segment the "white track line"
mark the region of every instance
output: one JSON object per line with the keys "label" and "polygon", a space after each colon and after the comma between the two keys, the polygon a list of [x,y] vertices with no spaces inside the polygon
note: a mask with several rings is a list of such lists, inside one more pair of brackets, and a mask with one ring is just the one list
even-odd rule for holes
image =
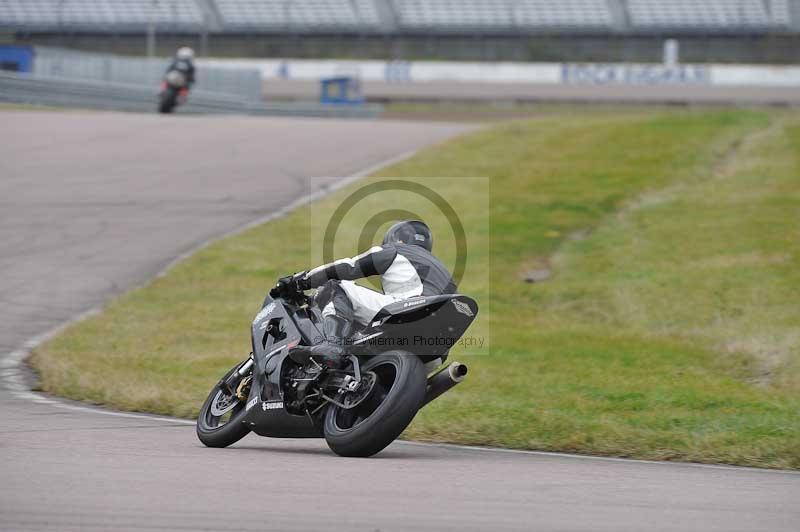
{"label": "white track line", "polygon": [[[30,390],[24,380],[24,361],[33,349],[55,336],[69,326],[101,312],[103,304],[73,317],[53,329],[27,340],[20,348],[9,353],[0,360],[0,379],[11,394],[20,399],[74,411],[186,425],[195,425],[194,421],[172,417],[114,411],[99,407],[76,405]],[[154,278],[162,277],[179,263],[215,242],[233,236],[270,221],[287,215],[294,210],[320,198],[376,171],[409,158],[416,154],[415,150],[387,159],[344,178],[328,186],[301,197],[280,209],[208,240],[179,255],[160,271]],[[619,462],[630,464],[650,464],[660,466],[678,466],[762,473],[800,475],[799,471],[764,469],[746,467],[710,464],[645,460],[539,451],[473,446],[443,443],[431,443],[399,440],[395,443],[410,446],[436,447],[465,451],[516,454],[584,460]],[[128,289],[128,291],[144,286],[149,280]]]}
{"label": "white track line", "polygon": [[531,455],[535,456],[611,462],[619,462],[633,465],[638,464],[645,464],[659,466],[674,466],[738,471],[756,473],[773,473],[795,475],[800,476],[800,471],[771,469],[720,464],[711,464],[687,462],[665,461],[589,455],[583,455],[554,452],[503,448],[442,443],[419,442],[403,440],[398,440],[398,443],[411,446],[439,447],[467,451],[515,454]]}

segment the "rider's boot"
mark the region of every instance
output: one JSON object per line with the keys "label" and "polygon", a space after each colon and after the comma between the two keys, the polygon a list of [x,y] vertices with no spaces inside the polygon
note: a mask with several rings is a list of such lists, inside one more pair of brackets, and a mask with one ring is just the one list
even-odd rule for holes
{"label": "rider's boot", "polygon": [[345,347],[352,328],[351,322],[341,317],[334,315],[328,315],[323,318],[323,330],[324,338],[322,342],[313,346],[299,346],[290,351],[290,357],[296,362],[304,364],[311,358],[319,364],[329,368],[342,368],[347,354]]}

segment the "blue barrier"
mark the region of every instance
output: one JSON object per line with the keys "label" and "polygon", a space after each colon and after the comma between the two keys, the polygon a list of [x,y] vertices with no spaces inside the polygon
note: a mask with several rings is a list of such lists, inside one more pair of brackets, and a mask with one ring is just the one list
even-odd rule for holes
{"label": "blue barrier", "polygon": [[0,45],[0,70],[7,71],[28,73],[32,71],[34,53],[31,46],[23,45]]}

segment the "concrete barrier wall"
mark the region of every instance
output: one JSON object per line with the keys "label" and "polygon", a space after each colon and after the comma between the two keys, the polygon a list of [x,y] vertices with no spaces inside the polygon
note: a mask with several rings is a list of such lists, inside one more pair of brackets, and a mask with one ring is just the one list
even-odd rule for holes
{"label": "concrete barrier wall", "polygon": [[[152,89],[157,88],[171,59],[163,58],[128,57],[119,55],[92,53],[73,50],[47,47],[36,47],[34,51],[33,73],[42,76],[148,86]],[[207,67],[197,73],[196,89],[218,94],[229,94],[255,101],[261,99],[261,71],[255,68],[221,68]]]}
{"label": "concrete barrier wall", "polygon": [[[155,88],[139,84],[128,84],[104,81],[45,76],[35,74],[0,71],[0,102],[74,108],[155,113],[157,108],[157,92]],[[191,91],[188,103],[178,108],[178,114],[193,113],[207,114],[211,113],[350,118],[375,118],[381,111],[380,105],[359,105],[355,106],[323,105],[313,102],[288,103],[284,102],[265,103],[230,94],[212,93],[201,90]]]}
{"label": "concrete barrier wall", "polygon": [[800,87],[800,66],[697,64],[670,65],[637,63],[522,63],[508,62],[370,61],[277,59],[273,60],[243,59],[208,59],[198,61],[201,68],[253,68],[259,71],[263,80],[315,81],[325,77],[345,74],[359,77],[363,80],[397,83],[435,82],[491,83],[520,83],[564,85],[634,85],[638,86],[689,85],[775,87]]}
{"label": "concrete barrier wall", "polygon": [[[155,113],[157,108],[157,88],[136,84],[128,84],[88,79],[79,79],[4,72],[0,72],[0,101],[4,102],[50,106]],[[232,113],[245,114],[251,111],[251,101],[237,96],[228,94],[210,93],[200,90],[193,91],[187,104],[179,109],[183,113]]]}

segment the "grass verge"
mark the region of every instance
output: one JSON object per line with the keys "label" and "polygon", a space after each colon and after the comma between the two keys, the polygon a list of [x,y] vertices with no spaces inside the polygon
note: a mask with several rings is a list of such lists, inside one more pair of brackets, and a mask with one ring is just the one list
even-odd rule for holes
{"label": "grass verge", "polygon": [[[503,124],[430,149],[375,176],[491,177],[489,230],[464,218],[472,251],[468,260],[487,274],[468,278],[460,289],[478,300],[483,310],[472,333],[491,332],[491,355],[466,357],[472,371],[467,381],[422,411],[404,436],[413,439],[646,458],[800,469],[800,180],[800,117],[748,110],[685,111],[641,110],[627,113],[554,114],[535,121]],[[310,234],[310,218],[304,210],[208,247],[157,280],[112,302],[102,314],[75,325],[36,351],[32,359],[46,391],[124,409],[193,417],[215,379],[249,351],[248,325],[265,291],[279,275],[310,267],[309,239],[284,236]],[[485,199],[457,193],[459,213],[485,205]],[[314,205],[315,212],[333,212],[347,190]],[[527,284],[523,279],[530,268],[551,271],[548,281]],[[452,244],[440,238],[436,248],[446,257],[453,256]],[[367,201],[350,229],[371,215]]]}
{"label": "grass verge", "polygon": [[[392,102],[384,104],[381,119],[419,120],[426,121],[450,121],[476,123],[551,117],[585,117],[589,115],[600,114],[607,115],[611,114],[624,115],[638,114],[659,109],[656,104],[644,105],[610,103],[534,102],[536,103],[506,101],[486,102],[475,101],[465,102],[450,101],[434,102]],[[660,105],[661,110],[669,109],[668,105]]]}

